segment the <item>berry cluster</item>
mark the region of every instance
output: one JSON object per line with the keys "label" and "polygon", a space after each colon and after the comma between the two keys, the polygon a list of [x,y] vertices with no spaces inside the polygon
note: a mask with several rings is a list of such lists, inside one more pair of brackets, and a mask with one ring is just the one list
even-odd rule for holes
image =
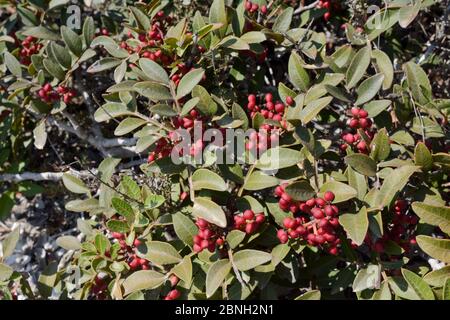
{"label": "berry cluster", "polygon": [[117,239],[121,248],[120,252],[123,254],[131,270],[136,270],[140,268],[143,270],[150,270],[150,265],[149,261],[143,258],[138,257],[135,251],[136,247],[142,244],[141,240],[136,238],[131,246],[127,244],[125,239],[126,237],[124,233],[113,232],[112,234],[113,238]]}
{"label": "berry cluster", "polygon": [[[282,121],[285,109],[285,105],[279,101],[273,102],[273,96],[270,92],[265,95],[264,101],[260,101],[261,103],[257,106],[257,100],[255,94],[250,94],[248,97],[248,101],[247,108],[250,113],[251,119],[255,116],[257,112],[260,112],[263,117],[267,119],[271,119],[277,121]],[[287,97],[291,99],[286,99],[287,105],[293,105],[293,100],[291,97]]]}
{"label": "berry cluster", "polygon": [[20,51],[20,62],[25,65],[29,65],[31,62],[31,56],[39,52],[43,46],[42,44],[35,42],[38,40],[37,39],[31,36],[27,36],[21,43],[22,48]]}
{"label": "berry cluster", "polygon": [[[159,11],[156,15],[150,29],[145,33],[135,35],[130,30],[127,35],[128,39],[129,40],[120,42],[120,47],[127,50],[130,54],[137,53],[141,56],[160,63],[163,65],[170,65],[174,60],[169,56],[163,53],[163,51],[159,48],[162,44],[165,32],[168,26],[172,21],[172,17],[165,15],[163,11]],[[130,67],[134,66],[132,63]]]}
{"label": "berry cluster", "polygon": [[331,14],[332,10],[336,10],[336,11],[340,10],[340,4],[336,1],[328,0],[322,1],[324,0],[320,0],[317,5],[317,8],[322,8],[327,10],[324,15],[324,20],[327,21],[331,18]]}
{"label": "berry cluster", "polygon": [[244,6],[246,11],[250,13],[251,14],[256,12],[259,10],[263,15],[267,14],[268,10],[267,6],[266,5],[262,5],[260,8],[257,3],[253,3],[250,1],[246,1]]}
{"label": "berry cluster", "polygon": [[211,253],[215,251],[216,246],[222,246],[224,243],[224,238],[217,233],[213,226],[209,224],[206,220],[199,218],[196,222],[197,227],[198,225],[199,230],[198,234],[193,237],[194,242],[193,251],[198,253],[207,248]]}
{"label": "berry cluster", "polygon": [[38,95],[42,100],[43,101],[47,103],[52,103],[61,99],[62,98],[64,102],[64,103],[69,104],[75,96],[76,95],[75,91],[64,86],[59,86],[55,91],[54,88],[48,83],[47,83],[38,91]]}
{"label": "berry cluster", "polygon": [[351,131],[343,134],[342,137],[345,143],[341,145],[341,149],[344,150],[350,145],[355,147],[361,153],[368,153],[369,149],[364,139],[360,135],[357,131],[359,129],[364,130],[364,132],[371,140],[375,134],[370,130],[372,127],[372,121],[368,117],[368,113],[366,110],[355,107],[351,109],[352,118],[348,120],[348,125]]}
{"label": "berry cluster", "polygon": [[241,215],[235,215],[234,218],[234,227],[235,229],[244,231],[248,234],[253,234],[265,220],[265,217],[263,213],[260,213],[256,214],[251,210],[249,209],[244,211]]}
{"label": "berry cluster", "polygon": [[335,197],[334,192],[328,191],[325,193],[323,198],[312,198],[304,202],[296,202],[289,196],[285,190],[285,185],[279,186],[275,189],[275,195],[280,197],[279,204],[280,208],[285,211],[290,211],[294,214],[297,214],[297,217],[286,217],[283,221],[283,229],[278,229],[277,236],[281,243],[286,243],[290,239],[295,240],[300,238],[307,241],[309,245],[318,246],[323,246],[327,245],[327,249],[329,253],[334,255],[338,254],[338,247],[340,240],[336,235],[336,229],[339,225],[339,221],[337,217],[339,213],[338,207],[331,204]]}
{"label": "berry cluster", "polygon": [[384,253],[386,242],[390,240],[396,243],[400,246],[407,252],[409,251],[411,245],[415,245],[416,243],[414,232],[417,224],[419,220],[417,216],[411,214],[407,215],[408,207],[408,203],[404,200],[400,199],[395,202],[393,217],[391,223],[387,225],[387,231],[381,238],[374,241],[367,235],[364,242],[374,251],[378,253]]}
{"label": "berry cluster", "polygon": [[150,163],[156,160],[157,159],[161,159],[166,157],[170,155],[173,147],[171,143],[165,138],[161,138],[156,142],[156,146],[154,150],[150,152],[150,153],[148,157],[148,162]]}

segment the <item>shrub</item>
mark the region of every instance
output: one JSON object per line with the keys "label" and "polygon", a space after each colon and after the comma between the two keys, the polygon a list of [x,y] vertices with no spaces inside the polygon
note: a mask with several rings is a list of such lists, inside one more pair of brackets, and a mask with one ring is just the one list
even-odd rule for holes
{"label": "shrub", "polygon": [[[72,256],[66,264],[51,261],[34,289],[25,274],[15,271],[5,263],[0,264],[0,287],[4,297],[92,299],[305,299],[331,298],[386,299],[448,299],[450,293],[448,179],[450,160],[448,152],[448,100],[434,97],[430,80],[417,58],[395,48],[394,35],[412,26],[417,14],[441,9],[431,1],[389,3],[364,23],[360,21],[362,9],[350,2],[318,1],[302,4],[292,1],[151,1],[147,2],[115,1],[83,6],[80,26],[68,2],[20,1],[18,5],[9,5],[2,28],[0,77],[2,86],[1,131],[11,137],[0,142],[4,186],[0,206],[4,218],[13,205],[16,191],[31,196],[44,190],[32,181],[61,180],[71,197],[64,208],[79,214],[79,236],[63,235],[56,242]],[[34,150],[55,150],[51,137],[58,137],[66,168],[58,172],[31,173]],[[2,262],[12,253],[19,235],[18,228],[3,240]],[[435,271],[427,262],[431,257],[446,265]],[[76,137],[76,150],[67,143]]]}

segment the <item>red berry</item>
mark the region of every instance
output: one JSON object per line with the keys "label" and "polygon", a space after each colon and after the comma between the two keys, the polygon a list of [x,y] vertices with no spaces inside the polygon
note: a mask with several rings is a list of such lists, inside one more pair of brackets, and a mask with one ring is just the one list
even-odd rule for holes
{"label": "red berry", "polygon": [[261,213],[256,216],[256,220],[255,220],[257,224],[260,224],[264,222],[265,221],[265,217],[264,214]]}
{"label": "red berry", "polygon": [[360,109],[358,113],[359,117],[362,118],[366,118],[368,116],[368,112],[366,110],[362,109]]}
{"label": "red berry", "polygon": [[174,300],[180,297],[181,293],[177,289],[173,289],[175,290],[171,290],[168,294],[167,297],[171,298],[170,299],[170,300]]}
{"label": "red berry", "polygon": [[283,223],[284,227],[288,229],[290,229],[294,227],[295,225],[295,220],[293,218],[287,217],[285,219],[284,217]]}
{"label": "red berry", "polygon": [[288,106],[293,106],[294,104],[294,99],[292,97],[288,96],[286,98],[286,104],[290,105]]}
{"label": "red berry", "polygon": [[327,191],[326,193],[325,191],[324,197],[325,201],[330,202],[332,202],[335,198],[335,196],[333,192],[329,191]]}
{"label": "red berry", "polygon": [[325,21],[328,21],[331,17],[331,13],[330,12],[326,12],[324,15],[324,16]]}
{"label": "red berry", "polygon": [[323,207],[326,203],[326,201],[322,198],[317,198],[316,201],[316,205],[320,207]]}
{"label": "red berry", "polygon": [[266,14],[268,10],[266,5],[263,5],[260,10],[262,12],[260,13]]}
{"label": "red berry", "polygon": [[254,216],[255,216],[253,211],[251,210],[245,210],[243,214],[244,219],[247,220],[253,220]]}

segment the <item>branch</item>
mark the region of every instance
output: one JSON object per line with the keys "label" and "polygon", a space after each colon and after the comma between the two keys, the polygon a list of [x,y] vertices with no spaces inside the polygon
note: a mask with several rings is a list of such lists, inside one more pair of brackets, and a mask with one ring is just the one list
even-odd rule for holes
{"label": "branch", "polygon": [[295,10],[293,14],[296,15],[297,15],[303,12],[314,8],[318,5],[319,1],[316,1],[306,6],[301,5],[300,7]]}
{"label": "branch", "polygon": [[[45,172],[41,173],[23,172],[25,173],[13,174],[8,173],[4,174],[0,174],[0,181],[13,182],[19,182],[31,180],[32,181],[58,181],[62,179],[64,172]],[[82,178],[90,177],[92,175],[87,171],[77,171],[72,169],[68,171],[75,176]]]}
{"label": "branch", "polygon": [[[136,153],[134,147],[137,140],[136,138],[120,138],[104,139],[106,138],[99,139],[91,135],[88,135],[70,115],[65,114],[71,124],[58,120],[50,116],[47,119],[50,124],[55,126],[62,131],[68,132],[76,136],[80,139],[86,141],[91,145],[97,149],[102,152],[105,157],[112,156],[116,156],[125,158],[134,156]],[[117,149],[107,150],[109,148],[115,148]]]}

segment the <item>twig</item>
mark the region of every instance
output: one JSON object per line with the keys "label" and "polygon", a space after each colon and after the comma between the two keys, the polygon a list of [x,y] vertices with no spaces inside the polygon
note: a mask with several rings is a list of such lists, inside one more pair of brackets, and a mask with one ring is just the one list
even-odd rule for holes
{"label": "twig", "polygon": [[318,5],[319,1],[316,1],[306,6],[301,5],[300,7],[295,10],[293,14],[296,15],[297,15],[303,12],[314,8]]}

